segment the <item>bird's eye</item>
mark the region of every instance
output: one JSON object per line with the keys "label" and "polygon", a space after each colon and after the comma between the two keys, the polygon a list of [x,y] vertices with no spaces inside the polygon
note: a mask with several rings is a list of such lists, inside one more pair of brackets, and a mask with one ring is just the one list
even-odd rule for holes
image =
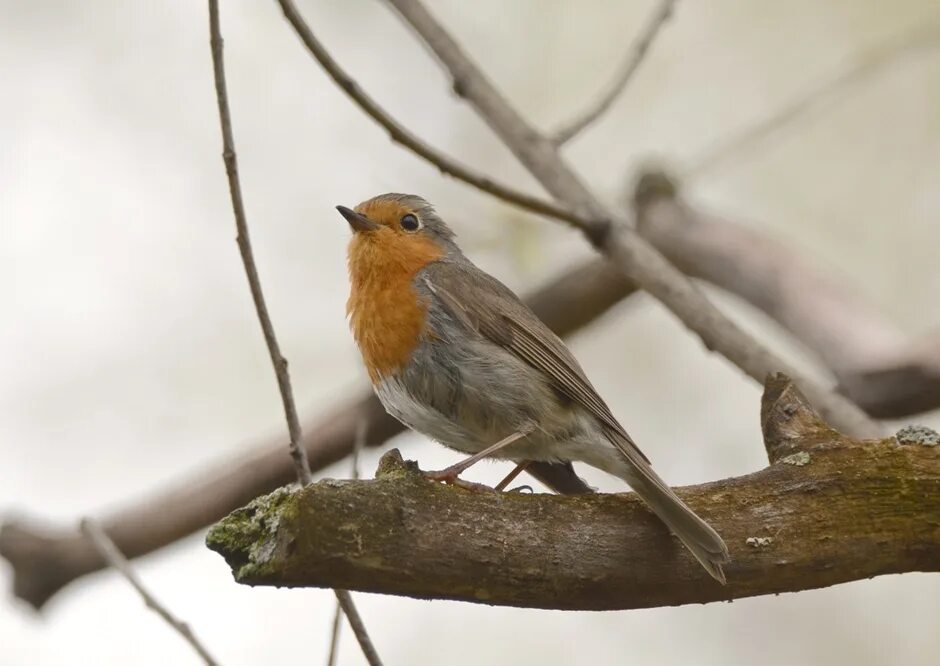
{"label": "bird's eye", "polygon": [[417,231],[420,227],[420,223],[417,217],[413,214],[409,213],[401,217],[400,222],[402,229],[411,232]]}

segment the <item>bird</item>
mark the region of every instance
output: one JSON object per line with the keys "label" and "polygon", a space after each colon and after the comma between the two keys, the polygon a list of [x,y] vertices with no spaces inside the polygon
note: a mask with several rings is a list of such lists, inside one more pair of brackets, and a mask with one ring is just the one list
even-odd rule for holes
{"label": "bird", "polygon": [[468,260],[455,241],[455,234],[430,203],[417,195],[389,193],[370,198],[354,208],[335,207],[352,229],[347,256],[350,286],[347,310],[350,325],[374,391],[386,411],[408,427],[454,450],[473,455],[443,471],[426,473],[432,480],[458,483],[459,473],[484,456],[532,465],[574,493],[584,485],[573,473],[572,462],[581,462],[622,479],[668,527],[713,578],[725,585],[723,565],[730,561],[727,546],[715,530],[688,507],[660,477],[602,399],[569,349],[509,288]]}

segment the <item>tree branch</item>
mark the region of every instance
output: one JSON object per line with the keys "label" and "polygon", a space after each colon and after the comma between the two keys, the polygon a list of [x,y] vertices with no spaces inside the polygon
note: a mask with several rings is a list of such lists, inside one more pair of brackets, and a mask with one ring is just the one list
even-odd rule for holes
{"label": "tree branch", "polygon": [[[282,438],[268,438],[249,447],[249,453],[236,460],[227,460],[182,478],[156,495],[149,495],[128,503],[118,512],[101,520],[103,526],[127,558],[140,557],[194,533],[255,498],[289,482],[294,475],[291,460],[284,456]],[[0,529],[0,554],[13,566],[13,594],[40,609],[59,589],[77,578],[100,569],[106,564],[83,536],[70,529],[56,529],[21,520],[7,520]],[[634,291],[633,285],[605,261],[596,259],[571,270],[529,296],[526,302],[552,330],[564,338],[590,323]],[[303,442],[313,469],[319,471],[351,454],[358,427],[366,423],[365,447],[377,447],[402,431],[403,426],[388,414],[370,391],[305,425]]]}
{"label": "tree branch", "polygon": [[631,45],[629,52],[616,77],[606,92],[581,114],[563,126],[554,133],[553,142],[559,146],[569,141],[595,121],[606,111],[626,88],[629,82],[649,52],[650,47],[665,24],[671,18],[676,0],[659,0],[657,7],[644,28]]}
{"label": "tree branch", "polygon": [[727,587],[716,585],[634,494],[561,496],[466,491],[427,482],[413,463],[402,463],[396,451],[385,455],[375,481],[322,481],[294,493],[284,488],[230,515],[210,530],[206,544],[226,557],[237,581],[250,585],[330,586],[415,597],[453,599],[497,605],[586,610],[626,609],[708,602],[818,588],[890,573],[940,570],[940,468],[937,448],[919,444],[900,445],[896,439],[861,442],[840,436],[807,409],[805,400],[783,378],[775,378],[764,397],[765,438],[772,457],[792,451],[764,470],[750,475],[676,490],[685,501],[723,535],[731,550]]}
{"label": "tree branch", "polygon": [[940,407],[940,340],[934,335],[914,344],[849,286],[822,268],[822,262],[813,262],[801,252],[760,233],[721,218],[699,212],[682,200],[675,179],[660,171],[646,171],[638,180],[631,197],[639,233],[687,275],[706,281],[736,295],[767,314],[805,345],[838,380],[839,390],[873,416],[898,418]]}
{"label": "tree branch", "polygon": [[208,666],[217,666],[217,663],[197,638],[188,625],[177,618],[148,591],[131,567],[128,561],[98,524],[87,518],[81,521],[80,530],[109,565],[119,572],[141,597],[147,607],[158,615],[176,632],[185,640]]}
{"label": "tree branch", "polygon": [[254,304],[275,373],[289,432],[289,448],[301,486],[310,483],[312,479],[305,449],[301,445],[302,434],[289,378],[288,363],[281,353],[266,304],[253,254],[238,173],[238,167],[226,87],[222,38],[220,28],[218,0],[209,0],[210,39],[215,86],[223,143],[223,155],[237,231],[237,243],[244,267]]}
{"label": "tree branch", "polygon": [[[223,155],[238,234],[237,241],[257,314],[275,373],[283,405],[289,433],[289,449],[301,487],[312,483],[312,476],[306,451],[302,444],[302,433],[291,386],[287,360],[282,356],[264,298],[257,269],[252,251],[237,169],[237,160],[226,88],[222,40],[219,17],[218,0],[208,0],[211,50],[215,83],[223,141]],[[334,591],[338,602],[347,616],[368,663],[372,666],[383,666],[348,591],[338,589]]]}
{"label": "tree branch", "polygon": [[510,105],[442,27],[417,0],[387,0],[442,62],[453,78],[454,90],[471,104],[521,162],[552,195],[590,223],[581,225],[582,230],[594,246],[629,278],[664,304],[692,331],[700,337],[707,348],[721,354],[757,381],[774,372],[784,372],[793,377],[827,419],[837,427],[853,435],[873,436],[881,432],[881,428],[849,400],[805,377],[720,312],[699,289],[635,232],[627,228],[626,220],[606,209],[561,157],[552,142],[535,131]]}
{"label": "tree branch", "polygon": [[884,418],[900,418],[940,408],[940,334],[935,332],[896,350],[896,356],[879,364],[871,364],[867,367],[860,366],[854,371],[847,371],[840,375],[840,390],[854,400],[873,416]]}

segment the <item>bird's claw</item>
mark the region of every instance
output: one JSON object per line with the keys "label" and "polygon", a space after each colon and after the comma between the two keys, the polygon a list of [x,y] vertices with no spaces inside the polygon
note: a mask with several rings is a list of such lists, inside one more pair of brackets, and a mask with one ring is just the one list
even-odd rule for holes
{"label": "bird's claw", "polygon": [[447,469],[436,471],[430,471],[424,472],[424,476],[429,480],[438,483],[442,483],[459,487],[468,490],[480,492],[483,491],[493,491],[493,488],[486,485],[465,480],[459,477],[459,471],[448,468]]}

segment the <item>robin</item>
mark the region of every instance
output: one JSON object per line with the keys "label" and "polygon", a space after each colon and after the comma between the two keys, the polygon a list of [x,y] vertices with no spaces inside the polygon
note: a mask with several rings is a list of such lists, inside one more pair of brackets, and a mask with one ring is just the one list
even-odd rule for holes
{"label": "robin", "polygon": [[[686,546],[712,577],[725,584],[722,566],[730,557],[721,536],[682,502],[656,472],[593,387],[566,345],[508,288],[467,259],[456,244],[454,234],[428,202],[418,196],[392,193],[376,196],[353,209],[337,207],[354,232],[347,251],[351,290],[347,306],[350,324],[376,394],[388,412],[409,427],[453,449],[474,455],[444,471],[428,473],[433,480],[456,482],[464,469],[483,457],[503,458],[523,464],[530,460],[542,472],[571,470],[570,461],[580,461],[623,479]],[[578,483],[562,474],[560,484],[578,490]]]}

